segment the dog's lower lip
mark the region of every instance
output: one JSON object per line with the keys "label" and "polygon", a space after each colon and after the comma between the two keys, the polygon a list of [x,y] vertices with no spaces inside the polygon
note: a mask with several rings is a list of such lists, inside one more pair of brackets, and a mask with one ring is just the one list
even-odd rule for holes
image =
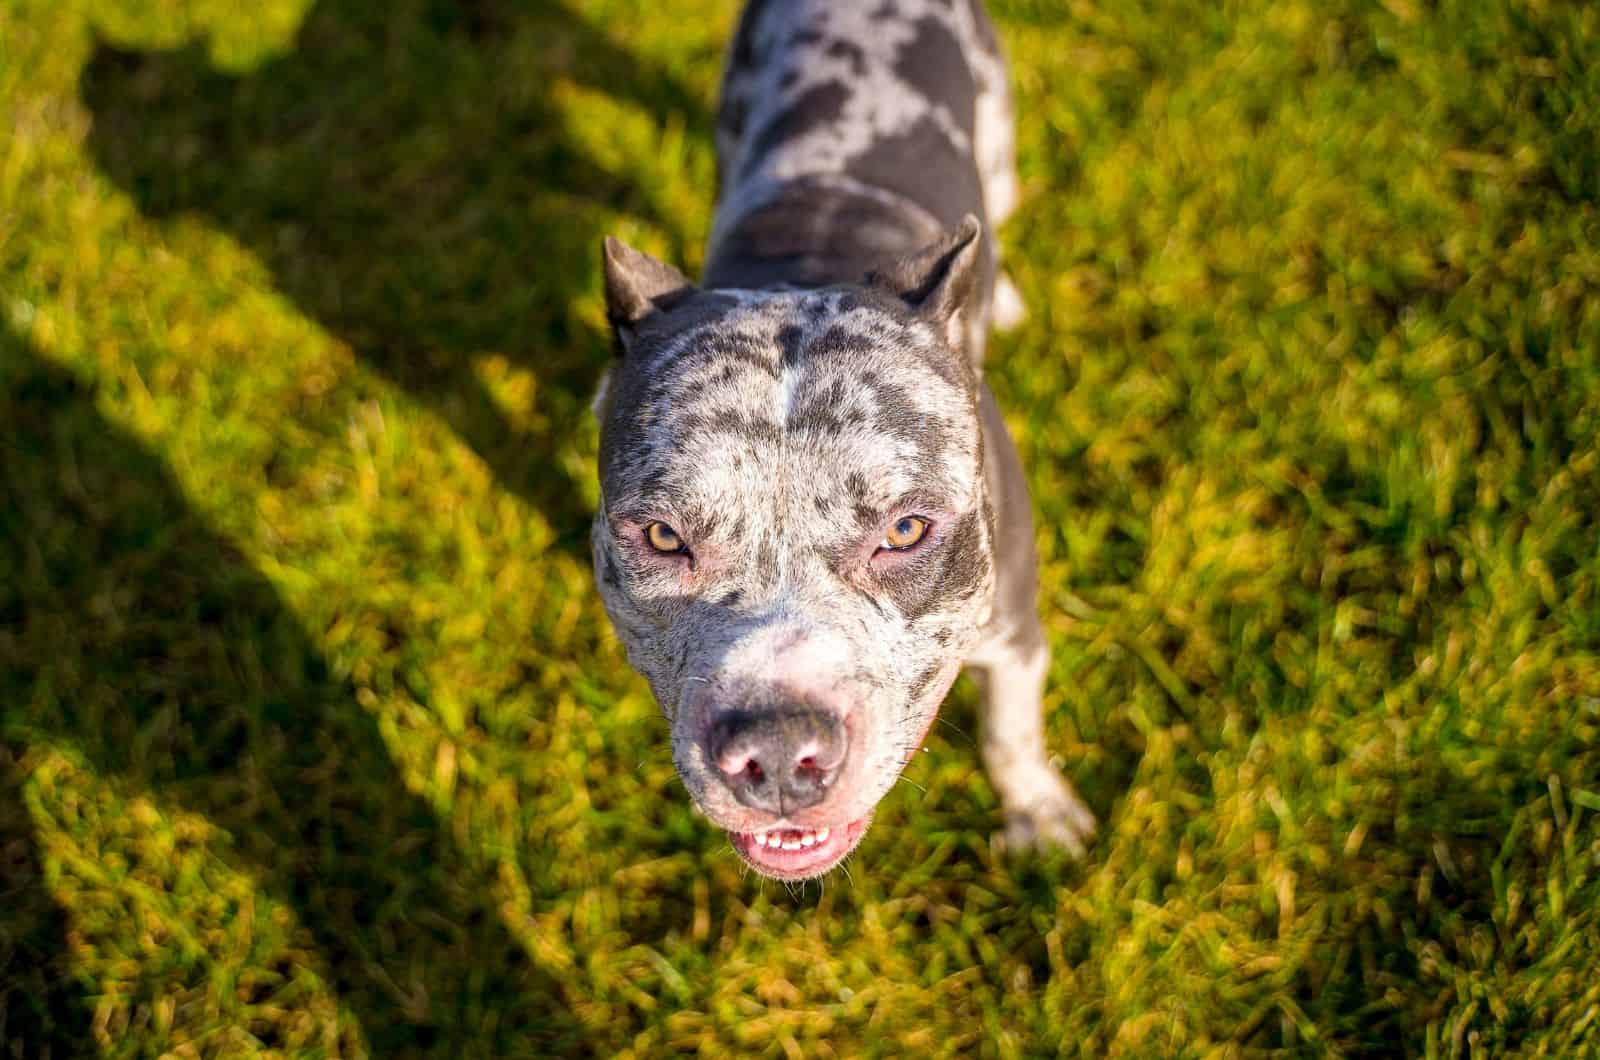
{"label": "dog's lower lip", "polygon": [[812,828],[782,828],[751,832],[730,832],[730,837],[737,851],[758,870],[780,877],[797,878],[818,874],[830,868],[852,848],[864,829],[867,819],[863,818],[843,825]]}

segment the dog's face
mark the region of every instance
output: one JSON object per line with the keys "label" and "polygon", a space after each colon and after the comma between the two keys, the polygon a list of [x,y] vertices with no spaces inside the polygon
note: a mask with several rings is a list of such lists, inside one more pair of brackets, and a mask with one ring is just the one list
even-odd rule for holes
{"label": "dog's face", "polygon": [[976,236],[975,224],[869,285],[775,292],[698,291],[667,267],[618,244],[607,244],[607,292],[620,354],[600,397],[602,502],[593,529],[594,566],[605,605],[635,667],[646,676],[671,723],[674,761],[693,799],[749,863],[766,875],[793,880],[817,875],[836,865],[859,841],[873,810],[921,742],[990,609],[993,579],[975,372],[960,346]]}

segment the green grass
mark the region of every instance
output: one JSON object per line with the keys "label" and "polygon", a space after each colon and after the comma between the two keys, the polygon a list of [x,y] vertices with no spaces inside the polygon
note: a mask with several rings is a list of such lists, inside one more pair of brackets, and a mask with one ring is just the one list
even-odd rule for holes
{"label": "green grass", "polygon": [[971,745],[977,722],[964,685],[844,876],[796,891],[749,877],[676,784],[656,708],[607,628],[584,555],[595,440],[586,401],[607,354],[597,277],[603,232],[698,267],[715,177],[708,118],[733,1],[507,0],[0,0],[0,1056],[511,1056],[544,1054],[1256,1056],[1600,1056],[1600,7],[1556,0],[996,1],[1019,92],[1024,206],[1002,235],[1030,322],[993,345],[990,376],[1017,431],[1035,493],[1053,667],[1047,703],[1051,746],[1104,823],[1087,860],[997,857],[998,806]]}

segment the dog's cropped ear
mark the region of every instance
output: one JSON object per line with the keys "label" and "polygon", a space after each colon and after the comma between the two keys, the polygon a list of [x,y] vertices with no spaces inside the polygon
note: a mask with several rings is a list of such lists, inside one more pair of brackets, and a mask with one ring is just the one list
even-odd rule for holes
{"label": "dog's cropped ear", "polygon": [[608,318],[616,337],[618,354],[626,354],[631,346],[640,324],[652,314],[667,308],[693,293],[695,288],[678,270],[609,236],[603,243],[605,290]]}
{"label": "dog's cropped ear", "polygon": [[968,213],[955,231],[925,248],[881,268],[869,277],[869,282],[892,291],[917,313],[940,327],[951,348],[975,360],[980,351],[971,349],[982,243],[982,226],[975,216]]}

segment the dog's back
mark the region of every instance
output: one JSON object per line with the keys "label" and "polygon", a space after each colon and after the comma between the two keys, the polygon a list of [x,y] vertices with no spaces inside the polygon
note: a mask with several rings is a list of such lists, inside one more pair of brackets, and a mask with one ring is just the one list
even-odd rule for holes
{"label": "dog's back", "polygon": [[[977,0],[756,0],[745,10],[728,59],[717,128],[722,187],[706,276],[708,286],[756,287],[777,283],[814,284],[860,281],[865,267],[924,248],[973,213],[991,230],[1011,209],[1015,201],[1008,85],[992,26]],[[984,303],[993,278],[992,247],[987,245],[981,279]]]}

